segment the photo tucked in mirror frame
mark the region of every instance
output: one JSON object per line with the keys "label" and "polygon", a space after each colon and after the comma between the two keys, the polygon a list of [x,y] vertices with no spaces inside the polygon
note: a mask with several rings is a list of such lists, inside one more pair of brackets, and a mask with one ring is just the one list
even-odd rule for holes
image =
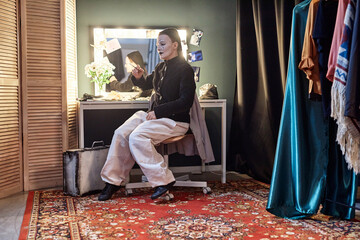
{"label": "photo tucked in mirror frame", "polygon": [[[137,87],[133,86],[130,76],[131,71],[137,64],[145,70],[144,74],[151,73],[157,64],[161,61],[157,52],[156,42],[158,34],[163,29],[135,29],[113,28],[105,28],[97,27],[92,29],[94,44],[91,45],[94,55],[94,62],[101,62],[105,57],[111,64],[115,65],[114,74],[110,79],[110,83],[106,84],[106,89],[101,90],[95,83],[95,95],[102,95],[114,100],[131,100],[135,98],[140,99],[149,97],[151,95],[151,91],[142,91]],[[182,43],[183,54],[185,59],[187,58],[187,45],[186,41],[187,35],[187,30],[178,28],[178,30]]]}

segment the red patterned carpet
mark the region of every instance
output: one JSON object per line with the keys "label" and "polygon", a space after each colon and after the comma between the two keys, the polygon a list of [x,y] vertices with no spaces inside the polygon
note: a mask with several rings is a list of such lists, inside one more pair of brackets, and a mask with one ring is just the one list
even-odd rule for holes
{"label": "red patterned carpet", "polygon": [[172,192],[176,198],[172,201],[168,202],[162,200],[154,201],[150,200],[151,189],[139,189],[130,197],[125,197],[123,190],[116,194],[112,200],[101,202],[97,201],[97,194],[84,197],[71,197],[63,195],[61,191],[40,191],[30,192],[19,239],[163,239],[302,239],[360,239],[360,222],[334,220],[320,221],[310,219],[302,220],[288,220],[276,217],[265,210],[269,186],[253,180],[242,180],[237,182],[230,182],[226,184],[216,183],[210,183],[213,193],[205,196],[200,189],[176,188]]}

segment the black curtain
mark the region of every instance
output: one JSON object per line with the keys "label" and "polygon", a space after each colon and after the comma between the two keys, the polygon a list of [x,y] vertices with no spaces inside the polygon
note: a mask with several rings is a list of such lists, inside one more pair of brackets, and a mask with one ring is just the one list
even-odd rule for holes
{"label": "black curtain", "polygon": [[237,0],[236,32],[237,72],[236,87],[229,148],[228,169],[247,174],[261,181],[269,183],[271,179],[272,170],[276,149],[276,145],[286,81],[288,54],[291,30],[292,12],[295,5],[302,1],[278,0]]}

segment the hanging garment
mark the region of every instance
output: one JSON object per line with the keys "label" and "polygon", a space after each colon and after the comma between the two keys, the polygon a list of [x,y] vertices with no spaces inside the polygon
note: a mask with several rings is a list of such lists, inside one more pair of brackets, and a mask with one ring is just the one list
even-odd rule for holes
{"label": "hanging garment", "polygon": [[309,98],[315,100],[321,100],[321,85],[320,80],[318,58],[318,54],[315,42],[313,38],[313,29],[320,0],[314,0],[310,3],[309,7],[306,26],[305,31],[303,44],[302,51],[301,59],[298,68],[305,72],[306,76],[309,80]]}
{"label": "hanging garment", "polygon": [[336,64],[337,59],[338,51],[342,37],[342,33],[344,28],[344,19],[346,10],[350,0],[340,0],[338,6],[338,7],[335,26],[334,31],[329,57],[328,64],[328,69],[326,77],[332,82],[334,78],[334,75]]}
{"label": "hanging garment", "polygon": [[295,6],[293,13],[289,58],[286,89],[283,107],[272,176],[270,191],[266,210],[280,217],[296,219],[306,217],[316,213],[322,200],[325,185],[326,175],[326,169],[328,158],[327,122],[323,118],[321,102],[308,100],[308,81],[304,73],[298,69],[298,62],[300,61],[307,18],[310,0],[306,0]]}
{"label": "hanging garment", "polygon": [[350,117],[354,119],[360,120],[360,71],[360,47],[359,43],[360,39],[360,1],[357,1],[356,6],[356,10],[354,22],[352,43],[351,50],[349,65],[348,82],[347,80],[346,91],[345,112],[345,116]]}
{"label": "hanging garment", "polygon": [[321,84],[322,100],[323,107],[324,117],[329,117],[331,112],[330,104],[331,100],[331,87],[332,83],[326,77],[328,66],[328,60],[336,18],[336,16],[338,5],[338,1],[333,1],[321,0],[318,7],[318,11],[316,15],[316,19],[314,25],[313,32],[312,36],[316,44],[316,48],[318,52],[319,72],[320,80]]}
{"label": "hanging garment", "polygon": [[356,177],[353,171],[347,169],[347,165],[341,151],[339,146],[336,142],[337,125],[333,119],[329,118],[331,111],[330,107],[331,97],[331,88],[332,82],[327,79],[326,76],[328,64],[328,58],[331,45],[338,6],[338,1],[331,1],[321,0],[319,6],[316,19],[314,26],[313,37],[316,41],[319,54],[319,66],[322,94],[322,100],[324,113],[324,117],[329,119],[329,157],[327,169],[325,200],[323,203],[322,213],[344,219],[350,219],[354,217],[354,211],[350,208],[343,205],[353,206],[355,202],[356,190],[357,190]]}
{"label": "hanging garment", "polygon": [[350,207],[355,207],[357,193],[358,179],[354,171],[347,168],[347,164],[338,144],[336,143],[336,139],[337,125],[331,117],[329,120],[329,157],[327,169],[326,186],[325,198],[323,204],[322,202],[323,208],[320,210],[323,214],[343,219],[353,219],[355,216],[355,209]]}
{"label": "hanging garment", "polygon": [[360,1],[357,1],[356,6],[356,12],[354,22],[353,35],[352,39],[351,52],[349,62],[349,70],[348,77],[346,85],[345,98],[345,123],[348,128],[348,133],[352,140],[352,144],[356,145],[353,154],[355,155],[350,155],[350,163],[359,174],[360,166],[360,158],[359,154],[355,151],[359,151],[360,137],[360,108],[359,110],[360,102],[360,77],[359,73],[360,63],[360,55],[359,46],[358,42],[360,38],[359,24],[360,18]]}
{"label": "hanging garment", "polygon": [[360,120],[360,71],[359,73],[360,67],[360,47],[359,43],[360,39],[360,5],[359,1],[357,1],[356,6],[355,20],[354,21],[353,37],[351,45],[351,50],[349,68],[349,75],[348,80],[346,86],[346,91],[345,112],[345,116],[350,117],[354,119]]}
{"label": "hanging garment", "polygon": [[337,62],[335,70],[334,81],[331,91],[331,116],[335,119],[338,126],[337,136],[336,139],[339,144],[349,168],[349,169],[354,169],[355,174],[360,172],[360,136],[359,132],[356,128],[357,127],[357,122],[353,122],[348,118],[344,116],[345,112],[345,94],[349,67],[349,63],[351,48],[352,33],[353,29],[355,13],[355,7],[356,1],[351,0],[347,8],[344,20],[344,28],[340,48],[339,46]]}

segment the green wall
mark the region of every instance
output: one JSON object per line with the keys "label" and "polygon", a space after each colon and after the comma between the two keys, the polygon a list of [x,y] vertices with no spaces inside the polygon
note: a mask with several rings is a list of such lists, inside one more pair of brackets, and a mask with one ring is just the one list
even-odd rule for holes
{"label": "green wall", "polygon": [[[79,95],[80,97],[85,93],[94,93],[93,85],[89,80],[84,73],[84,66],[92,61],[90,52],[91,48],[89,27],[105,25],[109,26],[138,27],[158,27],[163,28],[171,26],[185,27],[189,30],[188,35],[189,37],[193,28],[200,29],[205,32],[199,47],[189,45],[189,51],[202,50],[204,60],[191,64],[200,67],[200,82],[197,83],[197,89],[202,85],[206,83],[211,83],[218,86],[219,98],[227,99],[227,127],[228,133],[230,127],[235,87],[236,67],[236,36],[235,32],[236,10],[236,0],[77,0],[77,22],[78,62]],[[214,112],[211,117],[210,121],[215,122],[219,119],[219,112]],[[209,134],[218,136],[217,132]],[[214,149],[215,154],[218,155],[217,150]]]}

